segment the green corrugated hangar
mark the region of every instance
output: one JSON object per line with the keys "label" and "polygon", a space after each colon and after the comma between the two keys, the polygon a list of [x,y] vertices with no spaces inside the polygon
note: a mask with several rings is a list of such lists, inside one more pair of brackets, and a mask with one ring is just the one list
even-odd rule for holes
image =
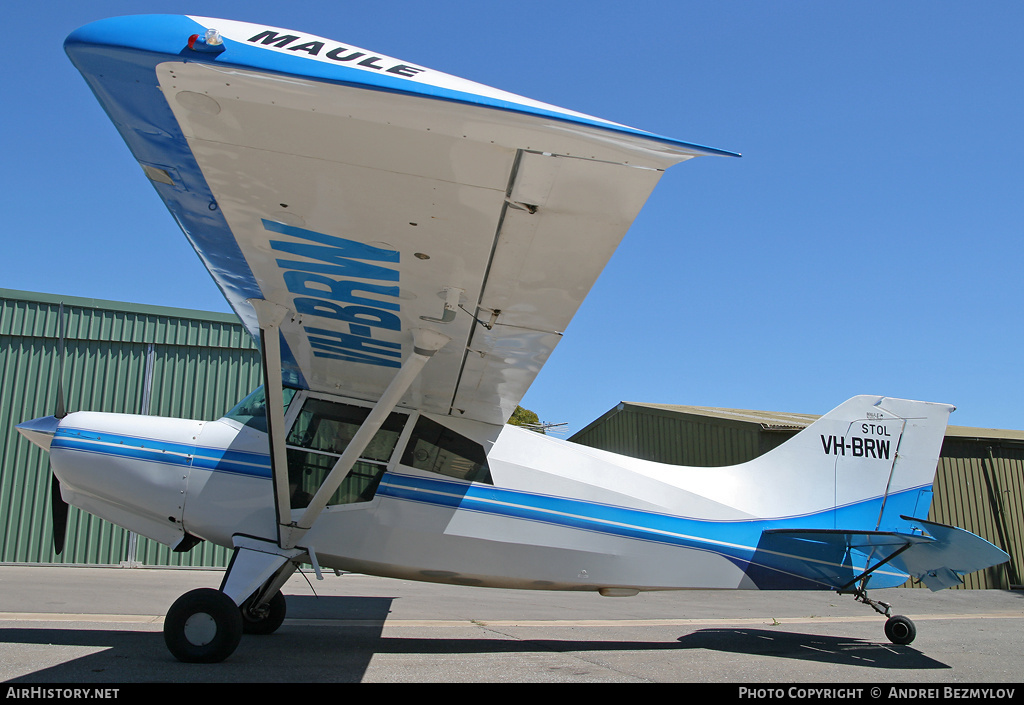
{"label": "green corrugated hangar", "polygon": [[[0,289],[0,535],[2,539],[1,563],[211,567],[227,565],[228,551],[202,542],[188,553],[174,553],[168,548],[71,507],[64,552],[57,556],[52,549],[49,456],[20,436],[14,427],[19,422],[54,413],[60,369],[60,305],[65,317],[63,386],[68,409],[135,413],[208,420],[219,418],[261,382],[259,350],[233,315]],[[1024,432],[949,427],[942,452],[929,519],[966,528],[1009,552],[1011,563],[968,576],[966,588],[1007,588],[1020,584],[1018,567],[1024,554]],[[818,417],[805,415],[646,404],[622,403],[569,439],[575,442],[636,457],[673,464],[713,467],[747,461],[780,444]]]}
{"label": "green corrugated hangar", "polygon": [[47,454],[28,442],[15,430],[16,423],[54,413],[60,369],[60,307],[63,302],[65,325],[63,387],[68,411],[89,410],[215,420],[262,382],[259,351],[235,316],[229,315],[0,289],[0,497],[1,562],[82,564],[216,566],[228,564],[228,551],[203,542],[187,553],[173,553],[167,547],[113,525],[72,507],[68,518],[66,547],[59,557],[53,550],[50,510],[50,474]]}
{"label": "green corrugated hangar", "polygon": [[[974,589],[991,588],[1008,589],[1020,587],[1020,568],[1024,553],[1024,432],[948,426],[934,483],[934,495],[928,519],[939,523],[955,525],[977,534],[1010,554],[1011,562],[968,575],[962,587]],[[573,442],[638,458],[664,463],[714,468],[749,461],[780,445],[818,418],[813,415],[686,406],[622,402],[570,438]]]}

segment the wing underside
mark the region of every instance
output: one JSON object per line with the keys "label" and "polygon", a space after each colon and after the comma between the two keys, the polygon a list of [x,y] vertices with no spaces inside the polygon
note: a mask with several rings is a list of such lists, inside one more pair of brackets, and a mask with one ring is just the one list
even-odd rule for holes
{"label": "wing underside", "polygon": [[[213,54],[169,53],[175,42],[167,27],[183,25],[187,17],[153,21],[154,49],[147,54],[99,43],[95,27],[66,46],[243,323],[257,336],[259,328],[250,299],[268,300],[290,311],[281,328],[286,383],[369,400],[378,397],[411,349],[413,328],[432,327],[450,338],[404,399],[403,405],[494,423],[504,423],[528,388],[666,167],[707,151],[597,121],[496,101],[465,101],[421,87],[427,70],[416,69],[417,90],[374,84],[357,72],[305,62],[281,48],[303,39],[239,23],[228,25],[237,33]],[[139,91],[139,75],[156,83],[154,93]],[[310,40],[300,45],[306,54],[325,45]]]}

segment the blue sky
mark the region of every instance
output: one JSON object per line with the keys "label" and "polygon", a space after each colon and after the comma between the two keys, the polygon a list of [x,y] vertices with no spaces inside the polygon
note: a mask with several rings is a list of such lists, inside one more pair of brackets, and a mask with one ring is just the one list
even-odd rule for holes
{"label": "blue sky", "polygon": [[566,422],[575,432],[622,400],[823,413],[856,393],[884,394],[956,404],[955,425],[1024,429],[1022,236],[1024,232],[1024,77],[1024,4],[1017,2],[558,2],[300,2],[38,1],[0,9],[8,35],[3,91],[5,253],[0,262],[0,287],[216,311],[229,308],[61,48],[66,35],[82,24],[108,16],[147,13],[201,14],[305,30],[543,101],[692,142],[743,153],[742,159],[700,158],[672,168],[661,182],[523,402],[545,421]]}

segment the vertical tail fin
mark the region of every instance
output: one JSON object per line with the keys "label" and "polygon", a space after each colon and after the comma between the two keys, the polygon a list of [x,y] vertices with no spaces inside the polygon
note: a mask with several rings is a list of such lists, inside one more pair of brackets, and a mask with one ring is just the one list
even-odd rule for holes
{"label": "vertical tail fin", "polygon": [[788,489],[787,514],[797,515],[833,506],[833,528],[890,531],[908,528],[901,515],[925,517],[931,501],[931,488],[949,415],[955,408],[949,405],[872,396],[859,396],[848,400],[779,447],[754,461],[773,480]]}

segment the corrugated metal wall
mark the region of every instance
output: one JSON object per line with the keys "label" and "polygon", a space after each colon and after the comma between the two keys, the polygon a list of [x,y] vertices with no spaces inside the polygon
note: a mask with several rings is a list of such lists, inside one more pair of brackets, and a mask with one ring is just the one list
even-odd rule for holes
{"label": "corrugated metal wall", "polygon": [[573,442],[643,459],[671,464],[700,467],[724,466],[745,462],[766,452],[792,436],[792,432],[766,431],[756,424],[630,404],[622,403],[570,438]]}
{"label": "corrugated metal wall", "polygon": [[0,536],[0,562],[115,564],[134,562],[147,565],[226,565],[228,551],[202,543],[186,554],[174,554],[168,548],[72,508],[69,515],[67,542],[62,556],[53,554],[49,502],[50,475],[47,455],[19,435],[13,426],[22,421],[54,413],[59,369],[59,305],[63,300],[65,316],[64,392],[68,409],[136,413],[211,420],[219,417],[261,382],[259,352],[234,316],[0,289]]}
{"label": "corrugated metal wall", "polygon": [[[988,430],[984,436],[971,434],[972,429],[951,427],[947,432],[935,478],[933,499],[928,518],[933,521],[967,529],[1006,551],[1011,557],[1010,563],[967,575],[962,589],[996,588],[1007,589],[1022,584],[1020,570],[1024,563],[1024,443],[1017,439],[999,439]],[[794,436],[798,429],[770,430],[759,424],[626,403],[622,403],[572,437],[573,442],[657,462],[702,467],[722,466],[745,462],[759,456]]]}
{"label": "corrugated metal wall", "polygon": [[929,517],[934,521],[967,529],[1006,551],[1011,557],[1011,562],[966,576],[964,588],[1008,588],[1021,585],[1020,567],[1024,564],[1024,446],[1018,443],[981,438],[947,436],[944,442],[934,487],[935,491]]}

